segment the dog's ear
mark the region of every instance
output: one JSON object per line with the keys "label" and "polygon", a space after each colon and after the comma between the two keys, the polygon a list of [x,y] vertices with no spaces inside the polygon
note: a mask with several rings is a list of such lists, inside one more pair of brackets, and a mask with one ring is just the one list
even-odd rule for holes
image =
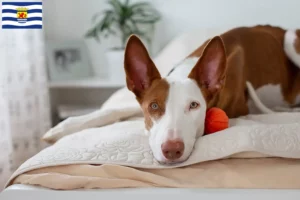
{"label": "dog's ear", "polygon": [[126,74],[126,80],[128,89],[134,93],[137,97],[141,97],[145,90],[149,88],[154,80],[161,79],[160,74],[155,65],[151,59],[145,47],[141,41],[136,35],[132,35],[128,40],[125,51],[124,66]]}
{"label": "dog's ear", "polygon": [[195,80],[198,84],[202,91],[204,91],[207,99],[208,100],[211,98],[221,89],[225,82],[226,64],[226,54],[224,44],[221,37],[217,36],[210,40],[204,49],[202,55],[194,67],[191,71],[188,77]]}

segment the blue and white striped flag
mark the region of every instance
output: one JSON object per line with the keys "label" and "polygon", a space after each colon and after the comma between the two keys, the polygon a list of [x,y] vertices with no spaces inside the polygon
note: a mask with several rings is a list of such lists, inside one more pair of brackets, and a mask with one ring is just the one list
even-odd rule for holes
{"label": "blue and white striped flag", "polygon": [[2,2],[2,29],[42,29],[42,2]]}

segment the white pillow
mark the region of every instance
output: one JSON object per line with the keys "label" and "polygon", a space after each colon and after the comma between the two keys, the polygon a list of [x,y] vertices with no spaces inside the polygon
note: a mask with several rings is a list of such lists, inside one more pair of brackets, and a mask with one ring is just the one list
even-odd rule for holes
{"label": "white pillow", "polygon": [[166,76],[168,73],[173,67],[184,59],[195,50],[202,45],[205,41],[214,36],[219,35],[229,29],[227,28],[212,28],[208,29],[200,29],[192,31],[187,32],[179,36],[174,39],[167,45],[163,49],[159,54],[159,55],[154,58],[154,62],[156,65],[162,76]]}
{"label": "white pillow", "polygon": [[[46,133],[42,139],[47,142],[53,143],[65,136],[85,129],[108,125],[129,117],[141,116],[141,110],[133,94],[124,87],[113,94],[103,105],[100,110],[94,112],[83,116],[71,117],[61,122]],[[192,52],[208,39],[221,33],[223,29],[203,29],[194,31],[188,32],[176,38],[166,46],[154,60],[155,63],[162,76],[166,76],[171,69],[178,63],[188,56]]]}

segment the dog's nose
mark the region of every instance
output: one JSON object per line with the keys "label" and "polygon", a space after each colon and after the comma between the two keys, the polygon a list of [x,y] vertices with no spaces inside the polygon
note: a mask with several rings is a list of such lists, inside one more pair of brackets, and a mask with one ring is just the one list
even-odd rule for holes
{"label": "dog's nose", "polygon": [[178,159],[183,155],[184,149],[184,144],[182,140],[169,140],[167,141],[161,145],[162,152],[166,159],[170,160],[171,161]]}

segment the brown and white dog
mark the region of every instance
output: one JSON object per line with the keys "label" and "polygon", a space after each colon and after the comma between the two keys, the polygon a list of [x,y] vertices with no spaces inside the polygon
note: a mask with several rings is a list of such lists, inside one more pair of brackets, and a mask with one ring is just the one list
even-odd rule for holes
{"label": "brown and white dog", "polygon": [[[124,64],[128,89],[134,93],[144,113],[146,129],[149,133],[149,142],[155,158],[162,163],[171,163],[182,162],[190,156],[196,139],[203,135],[206,110],[211,107],[218,107],[224,110],[230,118],[238,117],[249,113],[248,103],[249,95],[246,83],[251,83],[251,87],[256,90],[268,86],[276,86],[279,90],[270,98],[282,100],[282,104],[295,105],[300,103],[300,30],[287,32],[279,27],[263,26],[237,28],[208,40],[171,71],[167,77],[162,78],[160,74],[141,41],[134,35],[129,38],[126,49]],[[290,41],[287,45],[285,41]]]}

